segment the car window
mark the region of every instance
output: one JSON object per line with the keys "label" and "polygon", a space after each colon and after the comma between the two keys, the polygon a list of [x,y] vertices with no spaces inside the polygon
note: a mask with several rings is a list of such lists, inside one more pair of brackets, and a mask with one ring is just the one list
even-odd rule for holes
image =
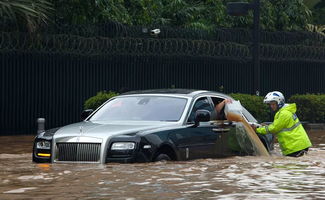
{"label": "car window", "polygon": [[[243,106],[243,108],[242,112],[244,117],[245,117],[247,121],[252,122],[257,122],[257,121]],[[223,98],[215,97],[211,97],[211,98],[213,102],[215,107],[218,103],[219,103],[225,99]],[[218,114],[218,119],[220,119],[225,120],[226,118],[225,114],[224,113],[224,108],[223,110],[222,108],[221,113]]]}
{"label": "car window", "polygon": [[[216,113],[216,117],[214,117],[218,120],[226,120],[226,117],[224,112],[224,108],[223,108],[220,113]],[[214,105],[214,107],[220,103],[225,99],[223,98],[215,97],[211,97],[211,99]]]}
{"label": "car window", "polygon": [[187,102],[186,98],[167,97],[159,96],[140,96],[134,97],[123,97],[117,98],[112,100],[107,103],[90,118],[90,121],[154,121],[179,121],[182,115],[185,108]]}
{"label": "car window", "polygon": [[207,110],[211,112],[214,110],[214,109],[210,103],[207,97],[203,97],[198,99],[197,99],[195,103],[194,104],[189,117],[188,120],[188,122],[194,122],[195,118],[195,114],[197,110]]}

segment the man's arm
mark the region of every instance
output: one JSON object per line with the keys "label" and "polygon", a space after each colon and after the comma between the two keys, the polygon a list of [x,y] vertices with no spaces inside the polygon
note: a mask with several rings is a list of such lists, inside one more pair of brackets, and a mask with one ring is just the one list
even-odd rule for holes
{"label": "man's arm", "polygon": [[276,134],[281,130],[286,127],[289,122],[291,115],[291,113],[289,112],[283,111],[279,113],[279,117],[276,119],[275,119],[273,123],[267,126],[263,126],[259,128],[256,128],[256,132],[260,134],[264,134],[271,133]]}
{"label": "man's arm", "polygon": [[226,99],[224,100],[215,106],[215,111],[216,109],[217,113],[220,113],[221,111],[224,107],[226,103],[232,103],[232,100],[230,99]]}

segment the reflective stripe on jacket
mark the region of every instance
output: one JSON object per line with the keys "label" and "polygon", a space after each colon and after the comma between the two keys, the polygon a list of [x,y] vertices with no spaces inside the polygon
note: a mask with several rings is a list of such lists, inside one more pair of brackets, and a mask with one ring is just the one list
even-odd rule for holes
{"label": "reflective stripe on jacket", "polygon": [[279,110],[275,115],[273,123],[267,126],[264,126],[256,129],[256,133],[263,134],[272,133],[277,135],[279,144],[283,154],[286,155],[302,150],[311,146],[312,145],[306,132],[295,113],[296,113],[296,104],[287,104]]}

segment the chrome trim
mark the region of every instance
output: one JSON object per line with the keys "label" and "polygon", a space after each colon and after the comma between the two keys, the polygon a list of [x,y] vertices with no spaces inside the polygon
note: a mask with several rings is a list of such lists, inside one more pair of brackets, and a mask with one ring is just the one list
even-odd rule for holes
{"label": "chrome trim", "polygon": [[101,154],[101,143],[76,143],[72,142],[68,143],[66,142],[62,142],[64,143],[56,143],[56,147],[55,162],[83,162],[98,163],[100,162]]}
{"label": "chrome trim", "polygon": [[[100,163],[101,161],[101,148],[103,141],[103,139],[94,137],[84,136],[62,136],[64,137],[55,138],[53,141],[52,148],[53,146],[52,153],[52,162],[59,163]],[[63,147],[66,154],[65,157],[60,157],[60,152],[59,145],[61,144],[66,144],[66,146],[61,146]]]}
{"label": "chrome trim", "polygon": [[[211,97],[205,94],[201,95],[200,95],[193,98],[192,101],[191,101],[186,114],[185,117],[186,121],[185,119],[183,125],[186,125],[188,122],[188,120],[190,116],[194,106],[197,100],[204,97],[208,99],[210,105],[212,103],[209,101],[209,97]],[[213,109],[213,105],[211,105],[212,107]]]}
{"label": "chrome trim", "polygon": [[66,136],[68,137],[64,137],[56,138],[55,142],[58,143],[102,143],[102,139],[100,138],[91,137],[85,136]]}
{"label": "chrome trim", "polygon": [[145,145],[144,144],[143,149],[150,149],[151,147],[151,145]]}
{"label": "chrome trim", "polygon": [[108,100],[91,113],[84,121],[89,121],[92,116],[99,110],[108,103],[108,102],[118,98],[135,97],[140,96],[138,97],[145,96],[162,97],[167,97],[182,98],[187,100],[187,101],[182,114],[180,118],[176,123],[183,124],[185,124],[184,120],[186,118],[189,107],[190,106],[192,101],[192,97],[184,96],[186,95],[168,94],[131,94],[129,95],[121,95],[113,97]]}
{"label": "chrome trim", "polygon": [[185,98],[187,99],[190,98],[193,98],[185,95],[187,94],[173,94],[167,93],[169,94],[158,93],[160,94],[156,93],[149,93],[147,94],[137,94],[121,95],[117,96],[110,99],[110,100],[113,99],[118,98],[129,97],[144,96],[154,96],[169,97]]}

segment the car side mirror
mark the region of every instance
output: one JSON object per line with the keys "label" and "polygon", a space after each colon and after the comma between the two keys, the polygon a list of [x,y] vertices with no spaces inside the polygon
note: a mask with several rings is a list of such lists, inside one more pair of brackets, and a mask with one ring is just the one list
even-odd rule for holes
{"label": "car side mirror", "polygon": [[93,109],[86,109],[88,110],[84,110],[81,114],[81,119],[82,121],[86,119],[93,111]]}
{"label": "car side mirror", "polygon": [[195,126],[199,126],[199,123],[202,122],[206,122],[210,121],[211,115],[211,113],[207,110],[197,110],[195,114]]}

